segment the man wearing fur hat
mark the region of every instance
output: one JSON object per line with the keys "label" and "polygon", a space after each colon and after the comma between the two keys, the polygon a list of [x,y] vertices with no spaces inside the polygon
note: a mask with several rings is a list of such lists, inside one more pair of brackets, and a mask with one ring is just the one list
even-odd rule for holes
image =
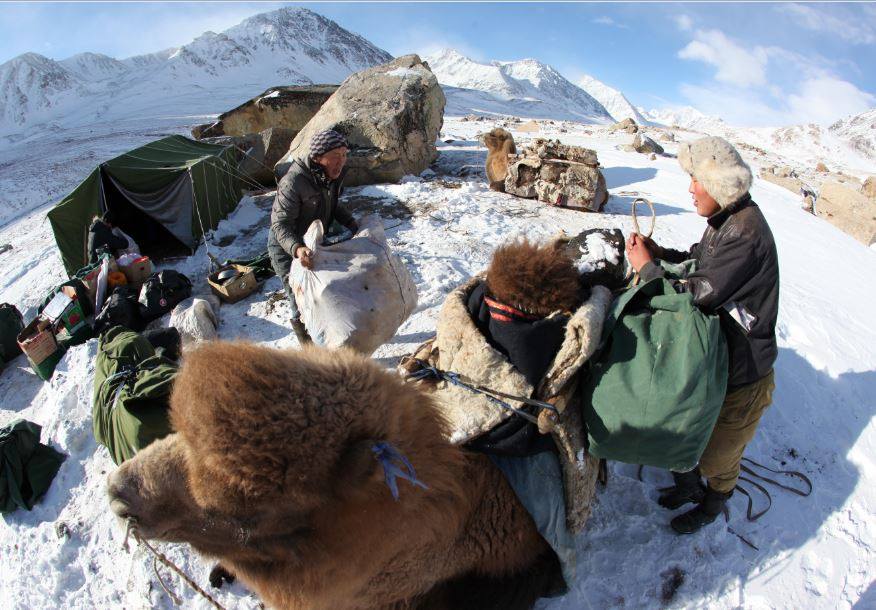
{"label": "man wearing fur hat", "polygon": [[[731,144],[722,138],[709,137],[680,145],[678,157],[680,165],[692,177],[689,189],[698,215],[706,218],[707,226],[701,240],[686,252],[662,248],[651,240],[635,233],[630,236],[627,245],[627,257],[644,282],[664,275],[663,270],[653,262],[655,258],[674,263],[696,258],[697,268],[685,281],[675,283],[678,290],[690,292],[698,306],[705,311],[719,315],[729,351],[729,373],[727,393],[715,427],[697,469],[684,473],[672,473],[676,484],[660,495],[659,503],[666,508],[675,509],[689,502],[697,503],[693,509],[672,519],[671,526],[677,533],[692,533],[716,519],[735,488],[744,449],[753,437],[762,414],[769,405],[774,387],[773,365],[778,354],[775,333],[779,295],[779,273],[776,246],[767,221],[748,193],[752,180],[751,171]],[[707,479],[707,486],[701,486],[700,473]]]}
{"label": "man wearing fur hat", "polygon": [[327,232],[335,219],[355,233],[359,228],[351,213],[339,205],[338,199],[343,189],[343,178],[348,149],[347,142],[343,135],[333,130],[326,130],[313,135],[307,157],[295,160],[286,174],[279,182],[271,214],[271,224],[268,240],[268,251],[274,270],[281,279],[292,310],[291,325],[300,343],[307,343],[311,340],[302,322],[288,278],[293,259],[297,257],[305,268],[312,266],[312,251],[304,245],[303,236],[314,220],[321,220],[324,228]]}

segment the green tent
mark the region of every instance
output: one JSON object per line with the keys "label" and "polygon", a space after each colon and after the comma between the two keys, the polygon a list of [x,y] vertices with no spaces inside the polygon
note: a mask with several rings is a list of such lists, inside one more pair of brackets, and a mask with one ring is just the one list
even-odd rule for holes
{"label": "green tent", "polygon": [[101,164],[75,189],[47,214],[65,267],[70,275],[88,263],[87,240],[88,230],[93,218],[111,210],[118,226],[138,243],[143,254],[156,258],[169,255],[193,252],[204,232],[215,229],[219,222],[236,207],[241,195],[243,177],[237,168],[236,148],[201,143],[181,136],[169,136],[142,146]]}

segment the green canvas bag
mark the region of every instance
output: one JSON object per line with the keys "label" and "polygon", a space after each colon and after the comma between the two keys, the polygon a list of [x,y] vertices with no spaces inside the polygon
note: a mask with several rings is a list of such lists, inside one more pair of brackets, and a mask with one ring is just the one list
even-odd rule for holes
{"label": "green canvas bag", "polygon": [[171,390],[178,366],[170,360],[156,354],[151,344],[142,336],[121,326],[114,326],[100,336],[95,367],[95,382],[93,400],[93,429],[96,440],[108,448],[115,463],[120,464],[152,442],[169,434],[171,430],[167,412]]}
{"label": "green canvas bag", "polygon": [[15,419],[0,429],[0,513],[6,514],[19,509],[31,510],[37,501],[46,493],[66,456],[50,447],[40,443],[41,426],[23,419]]}
{"label": "green canvas bag", "polygon": [[[728,353],[718,316],[705,314],[696,306],[690,293],[678,293],[665,278],[657,278],[623,292],[614,302],[604,326],[600,353],[593,359],[590,372],[582,381],[582,401],[590,451],[596,457],[634,464],[643,464],[683,472],[696,466],[707,444],[725,396],[728,376]],[[670,276],[685,277],[692,268],[693,260],[681,265],[663,265]]]}

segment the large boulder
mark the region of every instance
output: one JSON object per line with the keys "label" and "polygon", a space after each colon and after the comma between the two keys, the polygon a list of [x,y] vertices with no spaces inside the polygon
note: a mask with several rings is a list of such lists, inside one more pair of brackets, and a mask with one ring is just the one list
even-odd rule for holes
{"label": "large boulder", "polygon": [[836,182],[825,182],[822,186],[819,196],[815,204],[817,215],[826,219],[835,226],[866,245],[876,242],[876,200],[866,197],[858,190]]}
{"label": "large boulder", "polygon": [[635,137],[632,145],[636,152],[647,154],[664,154],[664,148],[651,138],[641,133],[637,133]]}
{"label": "large boulder", "polygon": [[595,212],[601,211],[608,198],[605,180],[600,170],[596,152],[586,148],[562,144],[556,140],[537,139],[534,143],[523,150],[509,166],[505,181],[505,192],[519,197],[532,198],[556,206]]}
{"label": "large boulder", "polygon": [[640,130],[634,119],[630,118],[627,118],[614,124],[608,129],[613,132],[618,131],[622,131],[633,134],[637,133]]}
{"label": "large boulder", "polygon": [[270,128],[281,128],[300,131],[339,87],[336,85],[307,85],[303,86],[274,87],[231,110],[220,115],[215,123],[195,126],[191,131],[196,139],[221,136],[242,136],[253,133],[258,133]]}
{"label": "large boulder", "polygon": [[307,155],[311,138],[323,129],[334,129],[344,134],[350,145],[345,182],[348,186],[399,181],[404,175],[421,173],[438,157],[435,142],[443,123],[445,96],[430,68],[416,55],[406,55],[388,63],[353,74],[345,80],[337,91],[294,139],[287,153],[274,168],[278,179],[286,173],[293,160]]}
{"label": "large boulder", "polygon": [[787,189],[796,194],[800,193],[803,186],[802,181],[795,177],[796,175],[790,168],[784,167],[767,167],[762,169],[759,175],[762,179]]}

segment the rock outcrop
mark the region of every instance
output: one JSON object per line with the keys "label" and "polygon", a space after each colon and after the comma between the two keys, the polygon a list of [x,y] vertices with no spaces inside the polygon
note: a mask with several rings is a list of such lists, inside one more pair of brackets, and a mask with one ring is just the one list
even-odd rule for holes
{"label": "rock outcrop", "polygon": [[817,215],[826,219],[835,226],[853,237],[868,246],[876,242],[876,199],[867,197],[858,190],[836,182],[827,182],[822,185],[820,194],[815,204]]}
{"label": "rock outcrop", "polygon": [[613,132],[618,131],[623,131],[627,133],[634,134],[638,132],[639,128],[636,122],[631,118],[627,118],[614,124],[608,129]]}
{"label": "rock outcrop", "polygon": [[664,150],[662,146],[649,137],[641,133],[637,133],[635,137],[632,145],[636,152],[647,154],[663,154]]}
{"label": "rock outcrop", "polygon": [[197,139],[222,136],[231,136],[238,137],[261,132],[270,128],[279,128],[300,131],[339,87],[336,85],[308,85],[304,86],[274,87],[235,108],[220,115],[214,123],[195,126],[192,130],[192,135]]}
{"label": "rock outcrop", "polygon": [[446,100],[434,74],[418,55],[406,55],[385,64],[356,73],[348,77],[295,138],[286,154],[274,168],[278,179],[284,175],[295,158],[306,156],[312,136],[325,129],[334,129],[344,134],[350,145],[345,182],[348,186],[398,181],[406,174],[420,174],[438,157],[435,142],[443,123],[443,112]]}
{"label": "rock outcrop", "polygon": [[760,178],[785,188],[797,194],[801,192],[800,188],[804,185],[797,177],[796,173],[793,169],[786,167],[764,167],[759,174]]}

